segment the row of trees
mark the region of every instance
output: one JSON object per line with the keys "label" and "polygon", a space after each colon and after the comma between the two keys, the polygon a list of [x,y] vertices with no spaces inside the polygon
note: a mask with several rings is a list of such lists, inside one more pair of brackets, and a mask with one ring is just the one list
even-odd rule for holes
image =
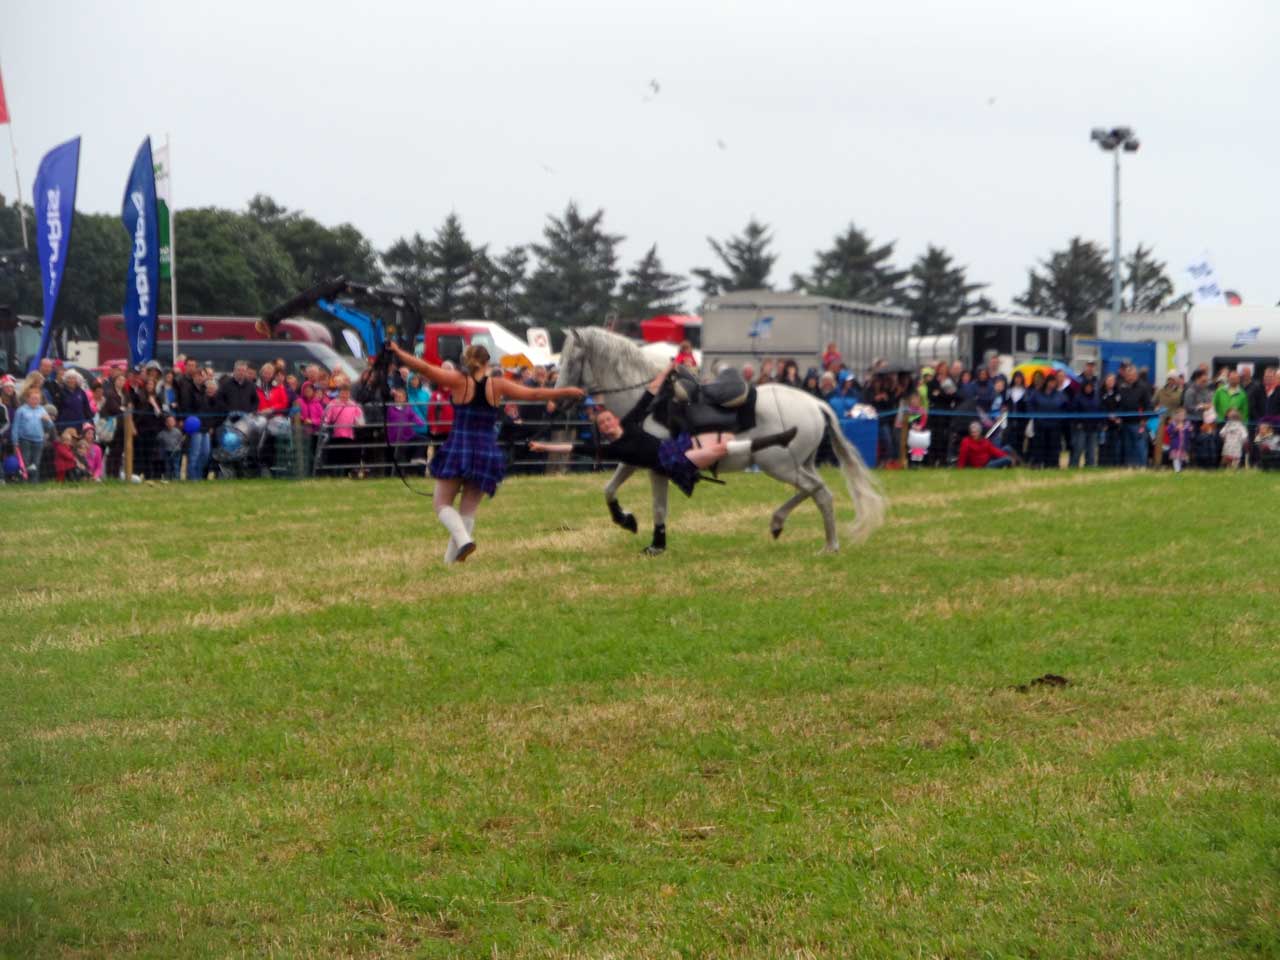
{"label": "row of trees", "polygon": [[[571,202],[560,216],[548,216],[539,241],[498,251],[470,240],[457,214],[450,214],[429,238],[417,232],[380,250],[353,224],[326,226],[301,211],[288,209],[260,194],[242,211],[213,208],[181,210],[177,218],[179,305],[183,313],[255,315],[319,280],[338,275],[389,282],[416,294],[428,320],[483,318],[514,326],[537,325],[560,331],[571,325],[598,324],[611,315],[629,319],[684,309],[690,282],[665,268],[654,244],[624,274],[617,250],[624,237],[606,230],[603,209],[587,214]],[[975,282],[944,248],[931,245],[906,269],[894,265],[894,242],[878,243],[852,223],[825,249],[816,251],[811,270],[790,277],[790,290],[908,309],[921,333],[946,332],[962,316],[996,307],[982,292],[987,284]],[[76,213],[69,264],[60,298],[58,323],[74,338],[94,336],[98,314],[120,312],[129,240],[116,215]],[[1077,237],[1029,270],[1026,290],[1013,304],[1032,313],[1064,317],[1077,331],[1092,331],[1094,311],[1111,305],[1111,266],[1101,246]],[[774,289],[773,270],[778,258],[770,228],[752,217],[740,234],[721,240],[708,238],[715,264],[691,271],[704,297],[745,289]],[[1154,311],[1170,305],[1175,288],[1150,248],[1139,246],[1124,261],[1125,308]],[[0,303],[34,315],[41,311],[39,268],[33,250],[0,267]],[[0,204],[0,253],[21,248],[17,207]],[[168,310],[168,287],[161,291],[161,310]]]}

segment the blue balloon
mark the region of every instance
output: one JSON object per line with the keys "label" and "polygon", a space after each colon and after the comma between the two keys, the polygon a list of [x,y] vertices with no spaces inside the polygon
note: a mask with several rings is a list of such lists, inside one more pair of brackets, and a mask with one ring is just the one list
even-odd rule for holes
{"label": "blue balloon", "polygon": [[225,451],[229,453],[235,452],[241,449],[243,445],[243,436],[240,432],[233,429],[227,429],[222,433],[220,446]]}
{"label": "blue balloon", "polygon": [[13,475],[18,473],[20,469],[19,458],[14,454],[10,454],[4,458],[3,465],[3,470],[6,475]]}
{"label": "blue balloon", "polygon": [[198,417],[194,415],[189,415],[183,422],[183,430],[187,435],[191,435],[200,431],[201,427],[200,421]]}

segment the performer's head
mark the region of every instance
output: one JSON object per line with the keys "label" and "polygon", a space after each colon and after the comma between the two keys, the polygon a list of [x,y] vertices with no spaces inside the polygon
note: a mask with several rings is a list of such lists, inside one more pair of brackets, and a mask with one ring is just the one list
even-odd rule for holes
{"label": "performer's head", "polygon": [[462,356],[462,363],[464,367],[471,376],[475,376],[483,372],[489,366],[490,354],[484,346],[477,344],[472,344],[465,349]]}
{"label": "performer's head", "polygon": [[619,420],[616,415],[607,409],[601,408],[596,415],[596,426],[599,433],[611,441],[621,436],[623,431]]}

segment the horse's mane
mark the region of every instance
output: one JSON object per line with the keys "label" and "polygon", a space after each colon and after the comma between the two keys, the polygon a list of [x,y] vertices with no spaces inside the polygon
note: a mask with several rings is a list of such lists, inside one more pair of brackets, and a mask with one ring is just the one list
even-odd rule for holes
{"label": "horse's mane", "polygon": [[607,369],[618,377],[618,383],[600,383],[591,385],[603,388],[615,388],[619,386],[646,383],[657,371],[660,365],[648,356],[629,339],[599,327],[581,327],[575,329],[582,342],[576,346],[591,358],[593,371],[598,379]]}

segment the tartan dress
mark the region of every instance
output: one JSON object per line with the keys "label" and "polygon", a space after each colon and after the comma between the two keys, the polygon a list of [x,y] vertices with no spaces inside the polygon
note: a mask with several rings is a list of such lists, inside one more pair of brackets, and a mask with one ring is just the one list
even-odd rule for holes
{"label": "tartan dress", "polygon": [[479,487],[492,497],[505,475],[506,460],[496,441],[496,424],[501,410],[488,404],[485,398],[488,377],[476,382],[475,394],[470,402],[462,404],[452,403],[454,414],[452,428],[448,437],[430,463],[429,472],[435,479],[461,479],[467,484]]}

